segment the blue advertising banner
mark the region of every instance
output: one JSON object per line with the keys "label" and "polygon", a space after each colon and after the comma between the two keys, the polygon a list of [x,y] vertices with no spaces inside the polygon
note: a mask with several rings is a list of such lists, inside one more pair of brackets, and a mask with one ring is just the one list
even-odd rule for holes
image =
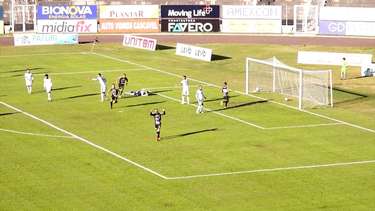
{"label": "blue advertising banner", "polygon": [[0,20],[3,20],[3,6],[0,6]]}
{"label": "blue advertising banner", "polygon": [[57,19],[61,20],[64,19],[97,19],[97,6],[95,5],[39,5],[37,8],[37,19],[40,20]]}
{"label": "blue advertising banner", "polygon": [[161,5],[161,18],[220,18],[220,9],[219,5]]}
{"label": "blue advertising banner", "polygon": [[319,24],[319,34],[326,35],[346,35],[347,27],[347,26],[346,22],[342,21],[320,21]]}

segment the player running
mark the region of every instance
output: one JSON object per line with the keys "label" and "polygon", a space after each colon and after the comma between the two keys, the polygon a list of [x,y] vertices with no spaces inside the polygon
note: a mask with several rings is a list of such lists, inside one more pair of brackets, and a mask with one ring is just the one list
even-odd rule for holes
{"label": "player running", "polygon": [[[185,104],[185,103],[189,104],[189,83],[187,78],[185,74],[183,77],[183,80],[180,82],[182,87],[182,91],[181,104]],[[185,100],[186,97],[186,102]]]}
{"label": "player running", "polygon": [[227,83],[228,82],[224,82],[224,84],[222,88],[223,100],[222,102],[224,106],[224,108],[227,108],[229,101],[229,89]]}
{"label": "player running", "polygon": [[29,69],[27,67],[26,71],[25,75],[24,73],[25,82],[28,94],[31,94],[32,92],[32,87],[33,79],[34,81],[33,75]]}
{"label": "player running", "polygon": [[44,89],[45,90],[47,94],[48,100],[50,103],[52,100],[51,94],[52,88],[52,81],[48,74],[45,74],[43,85]]}
{"label": "player running", "polygon": [[198,115],[198,113],[202,113],[204,112],[204,108],[203,107],[204,101],[206,98],[203,92],[202,86],[198,86],[200,87],[197,89],[195,97],[196,97],[197,103],[198,104],[196,112]]}
{"label": "player running", "polygon": [[97,77],[92,79],[93,80],[97,80],[99,82],[100,86],[101,98],[101,102],[104,102],[106,95],[106,80],[102,74],[100,73],[99,72]]}
{"label": "player running", "polygon": [[161,114],[158,110],[158,109],[153,109],[155,110],[150,112],[150,116],[153,116],[154,118],[154,120],[156,132],[157,137],[156,138],[157,141],[160,141],[160,135],[161,125],[162,115],[165,115],[166,114],[165,109],[163,109]]}
{"label": "player running", "polygon": [[121,97],[123,96],[123,92],[126,85],[127,87],[128,81],[128,79],[125,73],[124,72],[123,76],[121,76],[118,80],[119,92],[120,90],[119,96]]}
{"label": "player running", "polygon": [[110,90],[109,91],[109,92],[111,96],[110,106],[111,110],[113,108],[113,104],[117,103],[118,98],[119,94],[119,89],[117,89],[116,90],[115,83],[113,83]]}

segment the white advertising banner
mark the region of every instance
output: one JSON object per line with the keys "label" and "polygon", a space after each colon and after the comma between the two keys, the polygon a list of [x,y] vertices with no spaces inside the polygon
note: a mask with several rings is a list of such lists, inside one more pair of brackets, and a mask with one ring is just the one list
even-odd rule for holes
{"label": "white advertising banner", "polygon": [[103,5],[101,6],[100,7],[100,19],[130,19],[149,18],[159,18],[160,14],[159,13],[159,5]]}
{"label": "white advertising banner", "polygon": [[375,22],[346,22],[346,35],[361,36],[375,36]]}
{"label": "white advertising banner", "polygon": [[200,60],[207,61],[211,61],[212,53],[212,49],[204,48],[191,45],[184,44],[180,43],[177,43],[176,48],[176,55],[178,55],[187,57]]}
{"label": "white advertising banner", "polygon": [[342,63],[342,59],[346,57],[347,64],[350,66],[361,66],[365,64],[371,64],[372,62],[372,54],[345,53],[326,52],[306,51],[298,51],[298,59],[297,59],[299,64],[306,64],[327,65],[341,65]]}
{"label": "white advertising banner", "polygon": [[0,20],[0,34],[4,34],[4,21],[2,20]]}
{"label": "white advertising banner", "polygon": [[148,38],[135,36],[131,35],[124,35],[123,42],[123,46],[131,47],[141,49],[147,50],[154,51],[156,50],[157,42],[157,40],[155,39]]}
{"label": "white advertising banner", "polygon": [[96,33],[97,31],[97,20],[88,19],[84,20],[38,20],[37,23],[37,32],[40,33]]}
{"label": "white advertising banner", "polygon": [[254,6],[232,5],[223,5],[222,8],[222,18],[225,19],[265,19],[269,20],[272,19],[276,19],[281,21],[282,13],[282,7],[280,6]]}
{"label": "white advertising banner", "polygon": [[371,21],[375,21],[375,8],[355,7],[320,7],[319,19],[321,20],[338,21],[362,21],[362,22],[366,21],[371,22]]}
{"label": "white advertising banner", "polygon": [[14,34],[14,45],[16,46],[20,46],[41,45],[49,45],[68,44],[78,44],[78,35],[76,34]]}
{"label": "white advertising banner", "polygon": [[222,32],[226,32],[245,33],[281,33],[282,31],[282,25],[281,20],[258,20],[230,19],[223,19],[222,22]]}

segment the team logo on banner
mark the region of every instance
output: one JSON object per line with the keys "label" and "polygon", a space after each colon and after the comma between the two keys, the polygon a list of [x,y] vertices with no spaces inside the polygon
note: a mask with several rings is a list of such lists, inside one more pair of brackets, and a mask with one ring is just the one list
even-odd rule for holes
{"label": "team logo on banner", "polygon": [[96,19],[97,17],[97,6],[95,5],[51,5],[47,6],[38,6],[37,17],[39,19]]}

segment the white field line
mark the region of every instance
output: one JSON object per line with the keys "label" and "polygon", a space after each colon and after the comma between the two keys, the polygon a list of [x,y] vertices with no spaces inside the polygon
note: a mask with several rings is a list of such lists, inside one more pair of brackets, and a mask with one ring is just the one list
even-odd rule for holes
{"label": "white field line", "polygon": [[310,128],[314,127],[329,126],[342,125],[344,124],[340,123],[337,122],[335,123],[316,124],[312,124],[302,125],[286,126],[274,127],[264,128],[267,130],[272,130],[283,129],[300,128]]}
{"label": "white field line", "polygon": [[[248,122],[241,119],[224,114],[205,107],[205,111],[206,110],[213,113],[218,115],[221,116],[231,119],[244,124],[249,125],[253,127],[255,127],[259,129],[265,129],[264,127],[257,125],[253,123]],[[172,100],[172,101],[181,102],[180,100],[172,97],[167,96],[167,95],[156,93],[158,95],[165,98]],[[198,107],[194,104],[188,104],[194,107]]]}
{"label": "white field line", "polygon": [[[276,104],[286,107],[299,111],[307,113],[316,116],[333,121],[347,125],[351,127],[352,127],[363,130],[368,132],[375,133],[375,130],[373,129],[368,128],[364,127],[344,121],[333,118],[320,114],[309,111],[303,109],[301,110],[295,107],[284,104],[274,101],[268,101]],[[140,64],[132,62],[127,60],[121,59],[103,54],[93,52],[92,54],[124,63],[132,64],[146,69],[146,70],[150,70],[158,72],[177,77],[181,78],[181,75],[176,74],[165,71],[155,68]],[[189,77],[190,80],[198,82],[203,84],[208,85],[215,87],[220,88],[220,86],[210,83],[190,78]],[[247,95],[261,100],[268,100],[266,99],[255,95],[249,94]],[[246,95],[245,93],[240,91],[235,90],[231,90],[236,93],[244,95]]]}
{"label": "white field line", "polygon": [[19,131],[6,129],[0,128],[0,131],[11,133],[18,134],[34,136],[48,137],[61,138],[68,138],[72,139],[75,137],[69,136],[52,135],[47,134],[35,133]]}
{"label": "white field line", "polygon": [[366,161],[357,161],[351,162],[333,163],[329,164],[311,165],[302,166],[288,167],[279,168],[261,169],[244,171],[230,172],[218,173],[208,174],[192,175],[188,176],[170,177],[166,178],[169,180],[174,180],[189,179],[207,177],[221,176],[230,175],[247,174],[258,173],[267,172],[286,171],[291,170],[306,169],[335,167],[344,166],[370,164],[375,163],[375,160],[368,160]]}
{"label": "white field line", "polygon": [[61,53],[42,53],[30,54],[26,54],[10,55],[0,55],[0,58],[4,58],[19,57],[36,56],[42,56],[59,55],[67,55],[82,54],[82,52],[71,52],[63,53],[59,52]]}
{"label": "white field line", "polygon": [[31,114],[23,111],[4,102],[0,101],[0,105],[1,104],[9,108],[24,114],[25,115],[31,117],[31,118],[41,122],[57,130],[73,137],[78,140],[91,146],[95,148],[103,151],[111,155],[129,163],[146,171],[161,178],[166,179],[167,179],[167,177],[163,175],[162,175],[155,171],[142,165],[127,158],[109,150],[90,141],[86,139],[72,133],[54,125],[55,124],[50,123]]}
{"label": "white field line", "polygon": [[[164,87],[155,87],[145,88],[143,89],[148,90],[163,89],[182,89],[181,86],[168,86]],[[189,87],[199,87],[199,85],[189,85]],[[208,85],[201,85],[204,86],[210,86]],[[143,68],[142,70],[144,70]]]}
{"label": "white field line", "polygon": [[[140,71],[145,69],[137,69],[133,68],[135,69],[120,69],[106,70],[88,71],[70,72],[52,72],[48,74],[53,75],[73,75],[78,74],[95,73],[105,73],[118,72],[122,72],[126,73],[127,72]],[[33,75],[43,75],[46,73],[37,73]]]}

